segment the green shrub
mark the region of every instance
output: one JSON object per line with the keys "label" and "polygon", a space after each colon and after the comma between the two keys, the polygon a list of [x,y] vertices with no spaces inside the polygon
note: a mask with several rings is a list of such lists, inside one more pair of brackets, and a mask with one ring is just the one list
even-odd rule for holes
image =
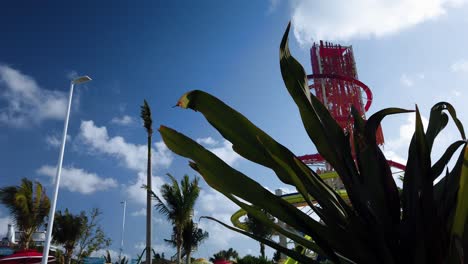
{"label": "green shrub", "polygon": [[251,255],[247,255],[237,260],[237,264],[273,264],[273,262],[265,258],[261,257],[256,257]]}

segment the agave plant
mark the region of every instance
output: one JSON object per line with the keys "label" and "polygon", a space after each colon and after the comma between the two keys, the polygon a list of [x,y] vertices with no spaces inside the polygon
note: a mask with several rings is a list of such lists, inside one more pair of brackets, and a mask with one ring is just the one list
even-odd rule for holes
{"label": "agave plant", "polygon": [[[177,105],[200,112],[221,135],[232,143],[235,151],[246,159],[272,169],[282,182],[295,187],[322,221],[316,220],[267,190],[247,176],[231,167],[222,160],[190,138],[170,128],[161,126],[159,130],[166,145],[177,154],[190,159],[189,165],[203,177],[209,185],[227,197],[261,222],[305,248],[314,252],[334,263],[464,263],[463,256],[468,254],[467,214],[468,210],[468,153],[463,127],[451,105],[444,102],[436,104],[431,110],[428,127],[424,130],[418,108],[414,111],[395,108],[388,108],[377,112],[366,121],[353,109],[353,138],[337,124],[328,111],[314,95],[310,93],[304,68],[291,56],[288,46],[289,24],[280,45],[280,66],[285,85],[298,108],[305,130],[319,152],[335,170],[344,184],[350,201],[345,201],[312,170],[298,159],[293,153],[256,126],[238,112],[210,94],[197,90],[183,94]],[[415,132],[410,143],[401,199],[398,189],[384,155],[376,142],[375,133],[384,116],[415,111],[416,119]],[[460,139],[449,146],[443,155],[435,163],[431,159],[431,152],[435,139],[448,123],[450,114],[460,133]],[[286,248],[273,241],[259,237],[207,216],[234,231],[241,233],[284,253],[302,263],[319,263],[299,251]],[[295,232],[285,228],[266,216],[264,211],[299,232]],[[454,166],[449,169],[448,163],[459,148],[463,148]],[[354,155],[350,143],[354,142]]]}

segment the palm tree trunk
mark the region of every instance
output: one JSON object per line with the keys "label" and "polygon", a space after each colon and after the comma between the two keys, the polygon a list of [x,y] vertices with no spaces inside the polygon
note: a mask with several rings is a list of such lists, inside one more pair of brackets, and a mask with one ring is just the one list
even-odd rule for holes
{"label": "palm tree trunk", "polygon": [[265,258],[265,245],[262,243],[260,243],[260,249],[261,257],[264,258]]}
{"label": "palm tree trunk", "polygon": [[190,264],[191,262],[191,252],[189,251],[190,252],[186,252],[186,264]]}
{"label": "palm tree trunk", "polygon": [[69,249],[71,248],[67,248],[66,250],[66,254],[65,252],[66,256],[65,263],[70,264],[71,264],[72,255],[73,251],[73,248]]}
{"label": "palm tree trunk", "polygon": [[178,244],[177,249],[177,263],[180,264],[181,264],[181,246],[182,245]]}
{"label": "palm tree trunk", "polygon": [[151,148],[152,134],[148,132],[148,141],[147,145],[148,150],[147,165],[147,196],[146,229],[146,264],[151,264],[151,214],[152,210],[151,205],[151,193],[150,191],[152,187],[151,178]]}
{"label": "palm tree trunk", "polygon": [[26,250],[29,249],[29,245],[32,238],[33,232],[33,231],[28,230],[24,230],[21,236],[21,247]]}

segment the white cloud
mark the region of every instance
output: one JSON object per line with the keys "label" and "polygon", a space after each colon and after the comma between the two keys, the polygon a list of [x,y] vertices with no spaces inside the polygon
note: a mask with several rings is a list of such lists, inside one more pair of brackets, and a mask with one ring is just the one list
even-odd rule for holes
{"label": "white cloud", "polygon": [[210,191],[201,190],[198,202],[199,208],[201,212],[208,213],[233,213],[240,208],[239,207],[223,195],[215,190],[210,188]]}
{"label": "white cloud", "polygon": [[280,0],[269,0],[269,4],[268,8],[267,13],[270,14],[275,11],[278,7],[280,3]]}
{"label": "white cloud", "polygon": [[459,91],[457,90],[452,90],[451,92],[453,96],[458,97],[459,97],[463,94]]}
{"label": "white cloud", "polygon": [[[146,205],[146,190],[141,187],[144,185],[146,185],[147,181],[147,177],[146,172],[140,172],[139,171],[137,181],[127,186],[125,191],[127,194],[130,200],[138,204],[145,205]],[[163,184],[165,183],[161,177],[157,176],[152,176],[152,189],[155,193],[157,196],[161,197],[160,189]]]}
{"label": "white cloud", "polygon": [[[239,233],[229,230],[223,226],[211,220],[207,219],[203,219],[199,222],[198,227],[209,233],[209,238],[202,246],[210,249],[215,252],[224,248],[226,248],[235,243],[232,241],[236,240],[245,241],[245,237]],[[227,224],[231,224],[230,218],[235,211],[221,214],[219,213],[215,213],[207,215],[217,219]]]}
{"label": "white cloud", "polygon": [[425,76],[423,73],[420,73],[411,75],[403,74],[402,74],[400,78],[400,80],[401,84],[407,87],[409,87],[414,86],[414,85],[417,81],[422,80],[426,77]]}
{"label": "white cloud", "polygon": [[456,62],[451,65],[451,70],[456,73],[468,73],[468,60],[463,59],[465,60],[460,60]]}
{"label": "white cloud", "polygon": [[[95,125],[93,121],[82,121],[81,123],[79,135],[83,142],[98,152],[114,156],[120,159],[127,168],[139,171],[145,171],[147,164],[147,145],[138,145],[126,142],[124,138],[119,136],[109,137],[107,130],[105,126],[99,127]],[[152,151],[152,162],[153,168],[165,167],[166,168],[172,163],[173,157],[171,152],[162,141],[154,143]]]}
{"label": "white cloud", "polygon": [[[416,117],[414,113],[408,115],[406,122],[401,125],[400,124],[398,136],[396,138],[386,139],[385,145],[383,146],[382,150],[387,160],[391,160],[397,162],[401,164],[406,164],[408,148],[413,135],[415,130],[415,123]],[[424,127],[427,128],[428,123],[428,119],[421,115],[422,122]]]}
{"label": "white cloud", "polygon": [[60,140],[57,136],[53,135],[49,135],[47,136],[46,136],[45,140],[48,145],[53,147],[57,147],[61,145],[61,141]]}
{"label": "white cloud", "polygon": [[0,123],[17,127],[23,127],[32,124],[37,124],[47,119],[60,120],[64,118],[68,101],[65,93],[60,91],[55,91],[43,89],[39,86],[33,78],[24,74],[17,70],[5,65],[0,65],[0,101],[5,101],[5,106],[0,111]]}
{"label": "white cloud", "polygon": [[[200,193],[199,199],[197,203],[195,219],[197,219],[201,216],[210,216],[222,221],[227,224],[231,224],[230,218],[239,208],[239,207],[223,195],[211,188],[207,191],[203,189]],[[207,219],[200,220],[199,227],[201,228],[209,233],[209,237],[204,246],[213,249],[221,249],[230,245],[235,238],[242,238],[243,236],[227,229],[219,224]]]}
{"label": "white cloud", "polygon": [[[389,150],[394,151],[397,153],[404,151],[406,152],[409,146],[410,142],[415,130],[415,126],[416,118],[415,114],[409,114],[406,123],[402,124],[399,128],[399,137],[392,139],[387,140],[385,147]],[[427,128],[428,123],[428,119],[421,115],[422,122],[424,127]]]}
{"label": "white cloud", "polygon": [[226,140],[224,140],[221,145],[222,146],[208,148],[208,149],[225,162],[231,166],[235,164],[238,160],[242,158],[240,155],[235,152],[232,148],[232,143]]}
{"label": "white cloud", "polygon": [[211,137],[207,137],[205,138],[200,138],[196,139],[196,142],[200,144],[205,145],[212,146],[218,144],[218,141],[215,140]]}
{"label": "white cloud", "polygon": [[207,137],[203,138],[200,138],[196,139],[196,142],[202,145],[212,152],[225,162],[232,166],[242,157],[235,152],[232,148],[232,143],[226,140],[224,140],[220,142],[216,140],[211,137]]}
{"label": "white cloud", "polygon": [[[101,191],[117,187],[117,181],[111,178],[102,178],[97,175],[98,174],[86,172],[85,170],[72,167],[62,168],[60,186],[67,189],[72,192],[78,192],[82,194],[89,194],[93,193],[97,191]],[[51,166],[45,165],[38,169],[37,173],[41,175],[48,176],[51,178],[51,182],[55,181],[56,170],[56,166]]]}
{"label": "white cloud", "polygon": [[406,74],[402,74],[400,80],[400,81],[404,86],[409,87],[413,86],[414,85],[414,81],[407,76]]}
{"label": "white cloud", "polygon": [[332,40],[347,40],[357,37],[367,37],[372,36],[379,37],[397,32],[438,17],[447,13],[450,8],[456,8],[465,4],[465,0],[405,0],[385,1],[359,0],[350,2],[342,0],[316,1],[303,0],[291,1],[293,10],[292,19],[294,26],[294,34],[297,40],[301,45],[306,46],[310,45],[313,40],[317,41],[321,39]]}
{"label": "white cloud", "polygon": [[132,212],[131,215],[134,216],[146,216],[146,208],[141,208],[140,210]]}
{"label": "white cloud", "polygon": [[127,115],[125,115],[121,117],[114,117],[111,121],[111,123],[124,126],[132,124],[134,121],[135,120],[131,117]]}
{"label": "white cloud", "polygon": [[[45,137],[45,141],[50,147],[54,147],[55,148],[60,146],[61,144],[61,139],[56,135],[48,135]],[[71,136],[69,135],[68,134],[66,140],[67,142],[71,141]]]}
{"label": "white cloud", "polygon": [[74,70],[72,70],[68,72],[67,73],[66,75],[68,79],[72,80],[78,77],[79,77],[78,72]]}

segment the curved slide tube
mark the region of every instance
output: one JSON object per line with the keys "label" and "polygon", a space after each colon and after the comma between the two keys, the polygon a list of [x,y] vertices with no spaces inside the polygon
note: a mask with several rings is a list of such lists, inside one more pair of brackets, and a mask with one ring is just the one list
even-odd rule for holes
{"label": "curved slide tube", "polygon": [[[299,193],[290,193],[292,194],[287,194],[280,196],[283,199],[297,207],[300,207],[308,205],[307,204],[303,196]],[[244,222],[240,222],[240,218],[246,215],[247,213],[244,209],[240,209],[231,216],[231,221],[234,226],[244,230],[248,229]],[[320,175],[323,179],[327,179],[337,177],[337,176],[336,172],[330,172],[332,173],[327,173]],[[345,190],[337,190],[336,192],[344,199],[348,199],[348,196]]]}
{"label": "curved slide tube", "polygon": [[[301,194],[297,193],[290,193],[292,194],[287,194],[280,196],[283,199],[297,207],[308,206],[304,198]],[[240,218],[246,215],[248,213],[244,209],[240,209],[231,216],[231,221],[233,225],[241,229],[247,230],[246,224],[240,221]],[[320,174],[321,179],[329,179],[338,177],[337,172],[329,172]],[[348,199],[347,191],[343,190],[337,190],[336,192],[344,199]],[[288,257],[284,263],[285,264],[298,264],[298,262],[292,258]],[[305,238],[307,239],[311,239],[311,237],[306,235]]]}

